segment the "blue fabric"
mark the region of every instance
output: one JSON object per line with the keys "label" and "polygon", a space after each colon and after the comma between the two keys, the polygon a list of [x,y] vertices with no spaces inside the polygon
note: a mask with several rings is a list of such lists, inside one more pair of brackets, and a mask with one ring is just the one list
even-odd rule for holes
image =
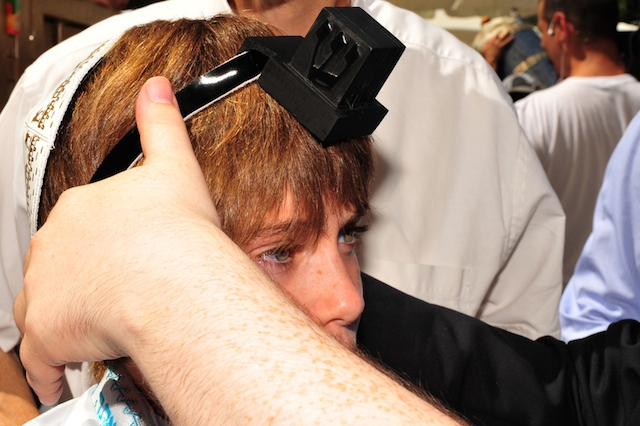
{"label": "blue fabric", "polygon": [[624,319],[640,320],[640,113],[633,119],[611,157],[607,167],[595,209],[592,232],[577,263],[575,271],[562,296],[559,309],[563,340],[568,341],[584,337],[606,329],[609,324]]}
{"label": "blue fabric", "polygon": [[[542,88],[547,88],[553,86],[557,81],[557,75],[551,62],[545,52],[540,46],[540,38],[536,32],[531,28],[527,28],[516,32],[514,35],[514,40],[504,48],[500,62],[498,65],[498,73],[502,80],[513,73],[526,73],[535,78]],[[516,71],[516,67],[522,67],[526,62],[530,62],[522,70]]]}

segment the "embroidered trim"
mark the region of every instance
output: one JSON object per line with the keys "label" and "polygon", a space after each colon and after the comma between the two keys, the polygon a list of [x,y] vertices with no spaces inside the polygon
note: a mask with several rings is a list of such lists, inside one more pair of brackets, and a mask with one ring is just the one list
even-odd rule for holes
{"label": "embroidered trim", "polygon": [[76,91],[84,79],[121,36],[117,36],[94,50],[85,60],[78,64],[68,77],[58,85],[51,95],[45,98],[29,112],[27,120],[24,124],[24,153],[23,158],[25,171],[27,206],[31,235],[35,233],[37,229],[38,213],[44,176],[49,155],[52,150],[62,121],[74,97]]}

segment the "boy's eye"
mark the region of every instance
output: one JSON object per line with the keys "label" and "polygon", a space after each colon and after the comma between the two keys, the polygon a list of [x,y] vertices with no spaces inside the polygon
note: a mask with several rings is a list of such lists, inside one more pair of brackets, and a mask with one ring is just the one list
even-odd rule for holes
{"label": "boy's eye", "polygon": [[284,263],[290,260],[291,252],[287,249],[283,250],[277,249],[279,250],[274,250],[266,252],[261,255],[261,258],[265,261]]}
{"label": "boy's eye", "polygon": [[340,236],[339,238],[339,242],[342,243],[351,244],[355,242],[357,238],[357,231],[355,230],[351,230],[349,231],[343,231]]}
{"label": "boy's eye", "polygon": [[351,244],[357,244],[360,236],[369,229],[367,225],[358,226],[354,224],[350,224],[345,227],[341,232],[338,239],[338,243]]}

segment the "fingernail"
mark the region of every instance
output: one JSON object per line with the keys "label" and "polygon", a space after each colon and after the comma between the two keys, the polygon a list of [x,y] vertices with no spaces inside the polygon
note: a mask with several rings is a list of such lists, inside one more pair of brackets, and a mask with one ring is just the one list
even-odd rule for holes
{"label": "fingernail", "polygon": [[153,102],[169,104],[173,104],[174,95],[170,83],[164,78],[153,77],[146,84],[146,89],[149,97]]}

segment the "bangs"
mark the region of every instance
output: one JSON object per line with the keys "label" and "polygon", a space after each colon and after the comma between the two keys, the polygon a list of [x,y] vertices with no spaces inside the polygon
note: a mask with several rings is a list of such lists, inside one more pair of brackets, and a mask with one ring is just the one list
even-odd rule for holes
{"label": "bangs", "polygon": [[[193,119],[189,126],[197,157],[201,164],[224,230],[237,245],[243,246],[265,229],[266,222],[277,216],[286,197],[290,197],[293,214],[288,229],[280,229],[286,239],[299,241],[302,237],[316,239],[323,229],[327,207],[352,210],[363,215],[368,211],[369,185],[373,175],[373,157],[370,138],[364,137],[348,140],[326,148],[320,144],[283,108],[257,85],[253,84],[217,104]],[[211,120],[220,124],[212,127]]]}

